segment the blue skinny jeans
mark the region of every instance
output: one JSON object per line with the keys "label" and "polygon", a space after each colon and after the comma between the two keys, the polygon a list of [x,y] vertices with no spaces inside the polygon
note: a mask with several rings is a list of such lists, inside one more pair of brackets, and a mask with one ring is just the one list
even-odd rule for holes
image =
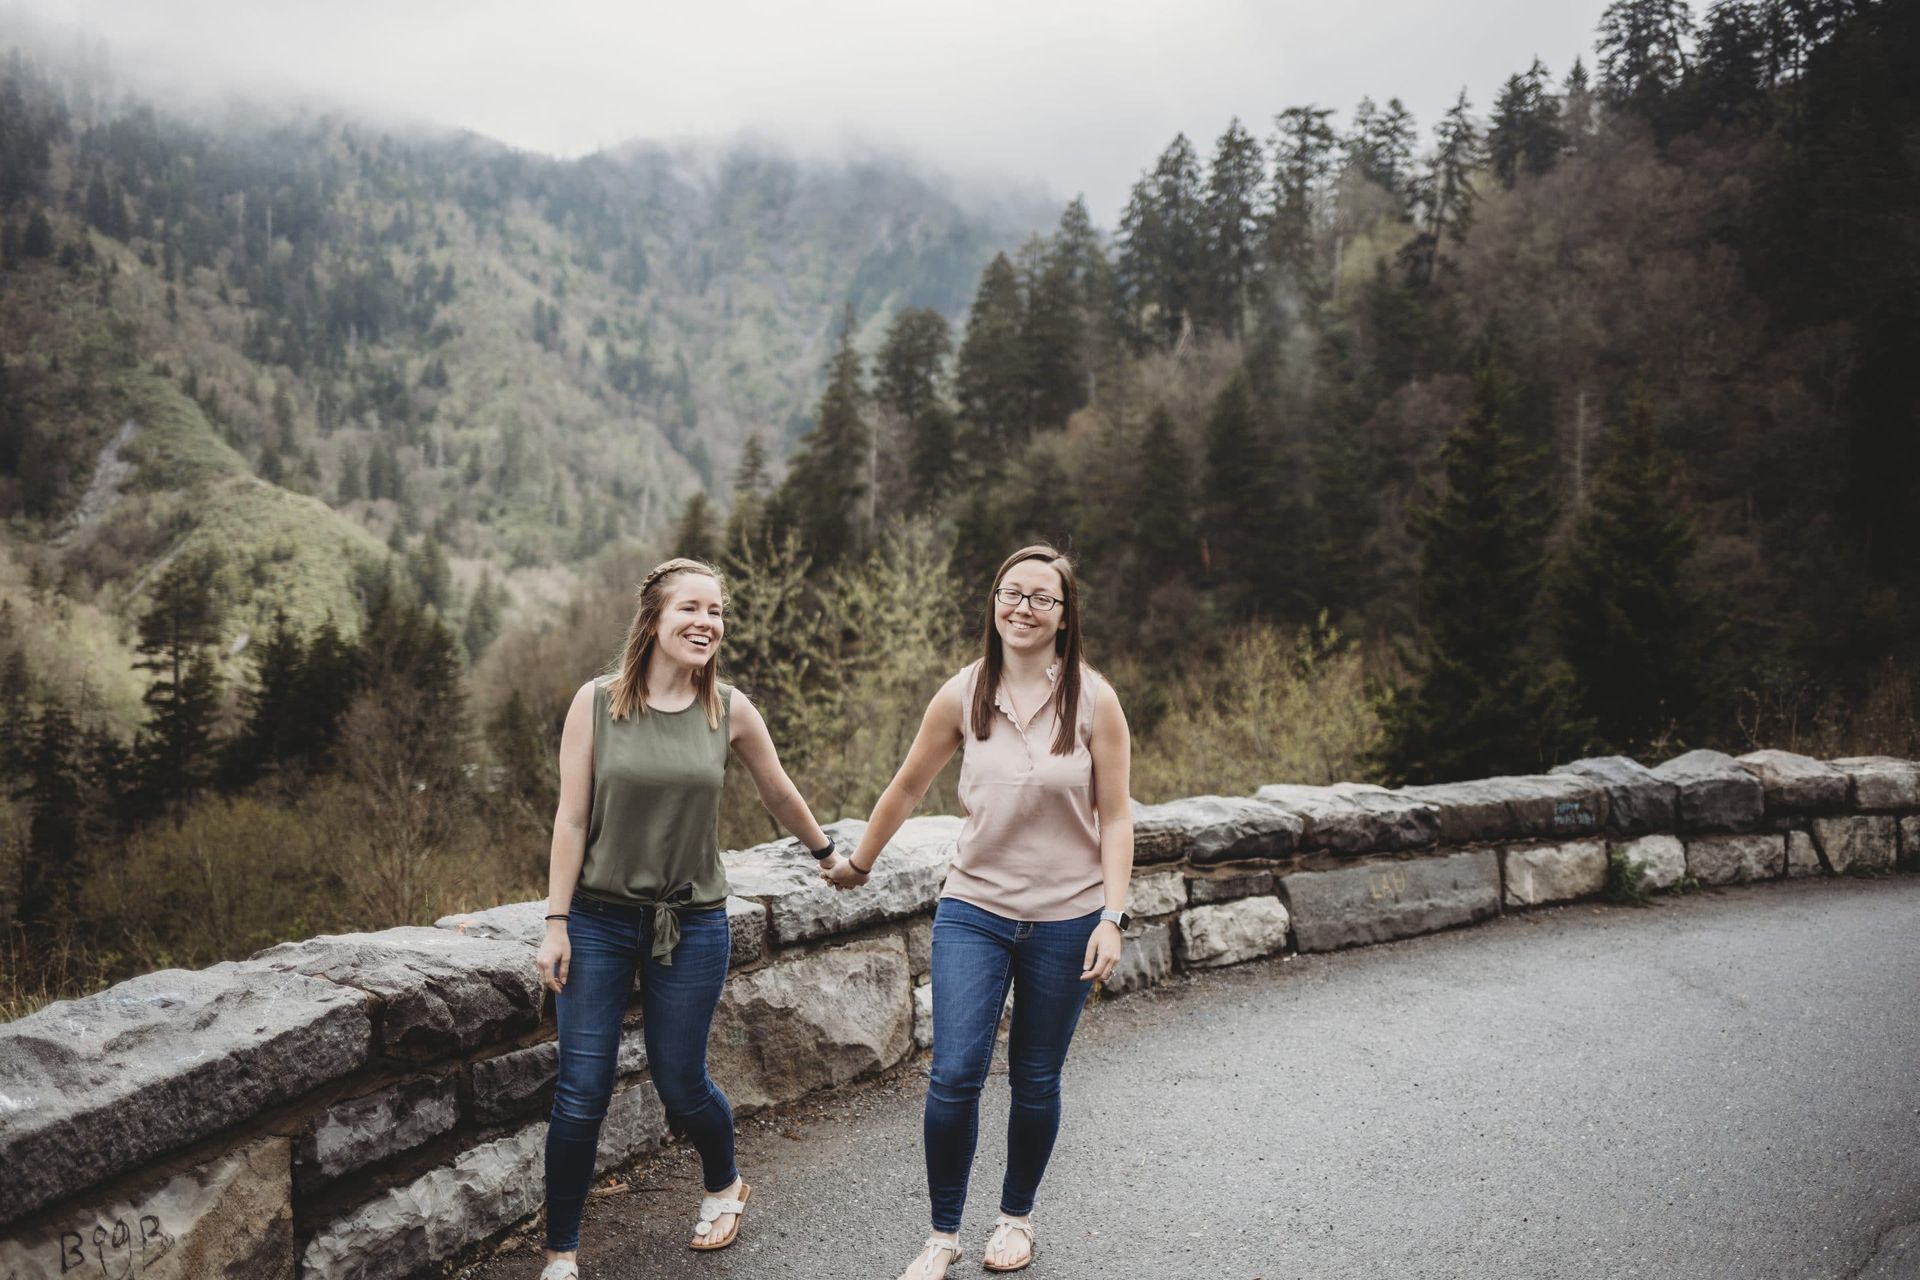
{"label": "blue skinny jeans", "polygon": [[977,1140],[980,1095],[989,1070],[1000,1017],[1009,988],[1014,992],[1009,1044],[1011,1103],[1007,1134],[1008,1159],[999,1211],[1018,1216],[1029,1214],[1060,1128],[1062,1066],[1092,983],[1081,981],[1087,943],[1099,920],[1099,911],[1069,920],[1037,922],[1011,920],[957,899],[945,898],[938,903],[932,941],[933,1050],[923,1124],[933,1230],[952,1233],[960,1227]]}
{"label": "blue skinny jeans", "polygon": [[724,908],[681,912],[681,937],[668,966],[651,958],[651,911],[604,903],[581,894],[573,899],[567,924],[571,953],[568,977],[556,1000],[559,1066],[546,1143],[547,1248],[560,1252],[577,1248],[585,1198],[592,1178],[599,1135],[614,1085],[622,1022],[638,973],[644,1038],[652,1078],[670,1122],[691,1141],[701,1157],[705,1187],[710,1194],[728,1188],[735,1180],[734,1122],[726,1097],[708,1076],[705,1048],[730,961],[730,931]]}

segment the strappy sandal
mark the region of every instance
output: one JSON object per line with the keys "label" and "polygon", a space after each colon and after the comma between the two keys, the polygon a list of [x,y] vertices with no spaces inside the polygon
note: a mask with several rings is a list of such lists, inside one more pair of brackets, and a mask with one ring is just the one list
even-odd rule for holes
{"label": "strappy sandal", "polygon": [[[996,1272],[1014,1272],[1023,1270],[1032,1264],[1035,1250],[1034,1234],[1030,1220],[1022,1221],[1003,1214],[997,1217],[993,1233],[985,1247],[982,1264],[985,1270]],[[996,1263],[990,1257],[1014,1232],[1026,1236],[1028,1247],[1027,1256],[1017,1263],[1009,1265]]]}
{"label": "strappy sandal", "polygon": [[[697,1222],[694,1228],[694,1239],[689,1242],[689,1247],[696,1250],[715,1250],[727,1247],[737,1236],[747,1202],[751,1193],[751,1187],[742,1181],[738,1198],[703,1197]],[[735,1215],[732,1223],[725,1237],[713,1237],[713,1223],[723,1214]]]}
{"label": "strappy sandal", "polygon": [[549,1262],[540,1274],[539,1280],[579,1280],[579,1270],[574,1260],[556,1259]]}
{"label": "strappy sandal", "polygon": [[941,1251],[950,1254],[947,1266],[948,1271],[963,1259],[963,1252],[956,1240],[948,1240],[938,1236],[930,1236],[924,1244],[918,1274],[923,1277],[934,1277],[934,1262]]}

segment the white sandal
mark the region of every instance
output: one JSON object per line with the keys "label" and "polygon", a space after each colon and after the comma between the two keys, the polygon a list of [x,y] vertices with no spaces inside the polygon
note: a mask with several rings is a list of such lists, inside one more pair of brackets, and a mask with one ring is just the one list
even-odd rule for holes
{"label": "white sandal", "polygon": [[[697,1222],[694,1227],[694,1239],[689,1242],[689,1247],[698,1250],[716,1250],[729,1246],[737,1236],[752,1188],[742,1181],[738,1198],[703,1197]],[[723,1238],[711,1239],[715,1221],[724,1214],[734,1215],[734,1220],[727,1235]]]}
{"label": "white sandal", "polygon": [[943,1251],[951,1255],[948,1261],[948,1270],[963,1260],[963,1252],[957,1241],[944,1239],[938,1236],[930,1236],[923,1246],[919,1274],[924,1277],[932,1277],[934,1273],[933,1266],[935,1258]]}
{"label": "white sandal", "polygon": [[540,1274],[539,1280],[579,1280],[579,1271],[576,1263],[572,1260],[556,1259],[549,1262]]}
{"label": "white sandal", "polygon": [[[1031,1265],[1035,1252],[1034,1234],[1030,1219],[1023,1221],[1002,1214],[997,1217],[993,1233],[986,1245],[983,1256],[983,1269],[994,1272],[1013,1272],[1022,1270]],[[1015,1265],[996,1264],[989,1256],[1007,1241],[1008,1235],[1018,1232],[1026,1237],[1028,1248],[1026,1257]]]}

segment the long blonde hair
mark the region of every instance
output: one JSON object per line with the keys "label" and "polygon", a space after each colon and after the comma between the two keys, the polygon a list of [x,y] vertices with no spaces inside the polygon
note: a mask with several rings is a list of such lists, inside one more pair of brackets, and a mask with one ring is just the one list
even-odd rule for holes
{"label": "long blonde hair", "polygon": [[[647,712],[647,675],[655,647],[659,622],[671,580],[682,573],[696,573],[711,577],[724,593],[724,582],[718,570],[705,562],[685,557],[671,559],[654,567],[639,584],[637,607],[623,649],[615,665],[617,672],[609,687],[609,717],[616,721]],[[703,708],[710,728],[718,728],[721,712],[717,667],[718,645],[712,657],[694,673],[695,699]]]}

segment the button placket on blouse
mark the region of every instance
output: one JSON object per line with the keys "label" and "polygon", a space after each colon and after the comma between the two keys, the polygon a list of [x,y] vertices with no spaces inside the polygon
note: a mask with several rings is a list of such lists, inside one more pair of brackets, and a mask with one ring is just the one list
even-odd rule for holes
{"label": "button placket on blouse", "polygon": [[[1014,710],[1008,701],[1003,688],[995,688],[995,706],[1004,713],[1016,729],[1027,757],[1026,774],[1033,774],[1037,767],[1030,734],[1034,724],[1039,718],[1038,708],[1025,726],[1021,725]],[[1049,703],[1052,689],[1057,686],[1059,662],[1050,665],[1046,671],[1050,688]]]}

